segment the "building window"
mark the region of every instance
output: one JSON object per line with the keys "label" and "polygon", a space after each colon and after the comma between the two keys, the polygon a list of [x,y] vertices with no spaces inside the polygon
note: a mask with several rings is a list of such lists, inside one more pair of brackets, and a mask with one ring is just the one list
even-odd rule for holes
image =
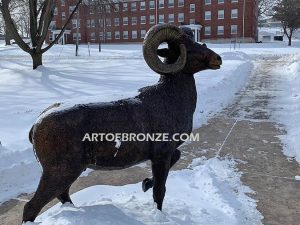
{"label": "building window", "polygon": [[128,39],[128,31],[123,31],[123,39]]}
{"label": "building window", "polygon": [[114,4],[114,12],[119,12],[119,4]]}
{"label": "building window", "polygon": [[120,31],[115,31],[115,39],[120,39]]}
{"label": "building window", "polygon": [[66,15],[65,12],[62,12],[61,18],[63,19],[61,20],[65,20],[66,19]]}
{"label": "building window", "polygon": [[183,7],[184,5],[184,0],[178,0],[178,7]]}
{"label": "building window", "polygon": [[61,6],[65,6],[65,0],[61,0]]}
{"label": "building window", "polygon": [[132,2],[134,3],[131,3],[131,11],[136,11],[137,7],[137,3],[136,2]]}
{"label": "building window", "polygon": [[164,23],[164,15],[159,15],[159,23]]}
{"label": "building window", "polygon": [[237,34],[237,25],[231,25],[231,34]]}
{"label": "building window", "polygon": [[195,19],[190,19],[190,24],[196,24]]}
{"label": "building window", "polygon": [[58,15],[58,8],[56,6],[54,10],[54,15]]}
{"label": "building window", "polygon": [[111,19],[110,18],[106,18],[106,26],[111,26]]}
{"label": "building window", "polygon": [[111,38],[111,32],[106,32],[106,39],[110,40]]}
{"label": "building window", "polygon": [[239,1],[237,0],[231,0],[232,3],[237,3]]}
{"label": "building window", "polygon": [[218,10],[218,19],[224,19],[224,10]]}
{"label": "building window", "polygon": [[142,24],[146,24],[146,16],[141,16],[140,24],[141,23]]}
{"label": "building window", "polygon": [[155,24],[155,15],[150,15],[150,24]]}
{"label": "building window", "polygon": [[218,4],[224,4],[224,0],[218,0]]}
{"label": "building window", "polygon": [[105,8],[106,8],[106,12],[109,13],[111,12],[111,8],[110,5],[106,5]]}
{"label": "building window", "polygon": [[51,30],[56,30],[56,21],[51,21],[48,29]]}
{"label": "building window", "polygon": [[170,23],[174,23],[174,14],[169,14],[168,17],[168,22]]}
{"label": "building window", "polygon": [[103,19],[99,19],[99,23],[100,27],[103,27],[104,23],[103,25],[104,21]]}
{"label": "building window", "polygon": [[103,37],[103,32],[99,32],[99,36],[100,40],[104,40]]}
{"label": "building window", "polygon": [[164,8],[164,0],[159,0],[159,8]]}
{"label": "building window", "polygon": [[190,4],[190,12],[195,12],[195,4]]}
{"label": "building window", "polygon": [[128,11],[128,3],[123,3],[123,9],[124,13],[126,11]]}
{"label": "building window", "polygon": [[95,27],[95,20],[91,19],[93,20],[89,20],[85,21],[87,22],[87,26],[90,27]]}
{"label": "building window", "polygon": [[205,20],[211,20],[211,11],[205,11]]}
{"label": "building window", "polygon": [[94,7],[92,6],[89,7],[89,12],[90,14],[94,14]]}
{"label": "building window", "polygon": [[132,17],[132,25],[136,25],[137,23],[137,17]]}
{"label": "building window", "polygon": [[217,34],[220,35],[224,35],[224,26],[218,26]]}
{"label": "building window", "polygon": [[128,17],[123,17],[123,25],[128,25]]}
{"label": "building window", "polygon": [[95,27],[95,20],[93,19],[91,19],[91,27]]}
{"label": "building window", "polygon": [[90,36],[91,41],[92,40],[95,40],[96,38],[96,36],[94,32],[92,32]]}
{"label": "building window", "polygon": [[151,9],[155,9],[155,1],[150,1],[149,4],[149,8]]}
{"label": "building window", "polygon": [[[77,33],[73,33],[73,40],[75,41],[77,38]],[[81,33],[78,33],[78,40],[81,40]]]}
{"label": "building window", "polygon": [[141,38],[144,38],[146,34],[146,30],[141,30]]}
{"label": "building window", "polygon": [[211,0],[205,0],[205,5],[207,5],[211,4]]}
{"label": "building window", "polygon": [[205,30],[204,34],[207,35],[211,35],[211,27],[210,26],[206,26],[205,29]]}
{"label": "building window", "polygon": [[69,6],[69,14],[71,14],[75,8],[75,6]]}
{"label": "building window", "polygon": [[178,16],[178,22],[184,22],[184,13],[179,13]]}
{"label": "building window", "polygon": [[238,18],[238,9],[232,9],[231,12],[231,18]]}
{"label": "building window", "polygon": [[146,9],[146,5],[145,2],[140,2],[140,10],[145,10]]}
{"label": "building window", "polygon": [[137,39],[137,32],[138,31],[134,30],[132,32],[132,39]]}
{"label": "building window", "polygon": [[174,7],[174,0],[168,0],[168,7],[170,8]]}
{"label": "building window", "polygon": [[[73,29],[76,28],[77,28],[77,19],[72,19],[72,23]],[[78,22],[78,28],[80,28],[80,19]],[[51,21],[51,23],[52,23],[52,22]],[[51,25],[51,24],[50,23],[50,25]]]}
{"label": "building window", "polygon": [[120,21],[119,18],[114,18],[114,24],[115,26],[119,26],[120,25]]}

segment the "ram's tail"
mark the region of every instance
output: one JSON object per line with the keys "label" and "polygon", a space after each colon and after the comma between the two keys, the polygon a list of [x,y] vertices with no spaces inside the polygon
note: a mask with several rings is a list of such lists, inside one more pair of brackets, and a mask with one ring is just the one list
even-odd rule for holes
{"label": "ram's tail", "polygon": [[33,144],[32,136],[33,134],[33,125],[29,132],[29,141]]}

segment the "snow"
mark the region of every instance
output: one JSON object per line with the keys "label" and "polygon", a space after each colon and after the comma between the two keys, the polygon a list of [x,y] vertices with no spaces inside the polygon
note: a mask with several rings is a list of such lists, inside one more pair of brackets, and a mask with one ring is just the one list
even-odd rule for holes
{"label": "snow", "polygon": [[[91,56],[88,55],[87,46],[80,46],[80,57],[74,57],[75,49],[73,45],[55,46],[44,55],[44,65],[33,71],[30,57],[15,46],[7,47],[0,44],[0,163],[0,204],[8,199],[15,198],[22,193],[31,193],[36,189],[41,173],[41,169],[32,150],[32,146],[28,140],[28,132],[43,110],[53,104],[64,102],[64,106],[78,102],[105,102],[135,96],[139,88],[156,83],[159,76],[149,69],[142,57],[141,44],[123,45],[103,45],[101,53],[97,52],[97,46],[91,46]],[[171,173],[167,185],[168,189],[163,214],[153,209],[151,193],[142,193],[140,184],[127,185],[122,187],[102,186],[91,187],[72,195],[77,208],[57,205],[39,217],[43,224],[71,224],[75,219],[77,224],[223,224],[260,224],[261,217],[255,208],[255,202],[245,195],[250,190],[240,183],[240,174],[235,171],[233,161],[216,159],[200,160],[189,169]],[[235,51],[230,44],[208,44],[208,47],[221,54],[223,61],[222,69],[215,71],[205,71],[195,74],[198,96],[197,106],[194,118],[194,128],[198,128],[233,101],[235,95],[244,85],[253,67],[252,60],[267,57],[291,56],[289,55],[299,53],[300,42],[293,42],[294,46],[287,48],[287,42],[257,44],[240,44]],[[296,55],[289,67],[291,76],[286,80],[285,87],[288,91],[282,94],[282,103],[287,111],[276,117],[287,125],[287,131],[296,135],[291,135],[284,140],[288,147],[286,151],[295,156],[299,145],[296,141],[300,133],[297,126],[299,115],[293,111],[298,109],[300,96],[297,91],[299,86],[299,59]],[[89,170],[81,176],[88,176]],[[288,115],[289,119],[284,119],[284,115]]]}
{"label": "snow", "polygon": [[247,187],[243,186],[240,180],[241,174],[234,169],[235,162],[229,159],[223,160],[216,158],[207,160],[204,158],[195,160],[189,168],[181,171],[171,172],[168,178],[167,185],[167,191],[162,212],[156,210],[153,203],[151,191],[144,193],[141,190],[141,183],[115,187],[102,185],[90,187],[76,193],[71,196],[75,206],[58,204],[38,217],[35,224],[46,225],[62,224],[66,225],[77,224],[75,225],[85,224],[106,225],[110,224],[123,225],[133,224],[136,225],[152,225],[156,224],[167,225],[197,225],[201,224],[210,225],[221,224],[226,225],[230,224],[235,225],[243,224],[248,225],[261,224],[262,215],[255,210],[256,202],[246,195],[253,192]]}
{"label": "snow", "polygon": [[[44,65],[33,71],[31,67],[31,58],[15,46],[7,47],[0,45],[0,102],[1,106],[0,111],[0,140],[3,146],[0,150],[0,180],[6,180],[0,183],[0,188],[5,191],[0,193],[0,203],[24,192],[34,191],[40,176],[40,168],[33,153],[31,144],[28,140],[28,132],[42,111],[55,103],[65,102],[61,107],[68,107],[76,102],[106,102],[134,96],[138,94],[139,88],[156,83],[159,77],[146,64],[142,56],[142,45],[132,44],[134,45],[104,45],[100,54],[97,50],[97,46],[92,46],[90,57],[86,46],[80,46],[80,57],[74,57],[74,46],[70,45],[63,46],[57,45],[44,55]],[[199,127],[233,100],[235,94],[243,85],[252,67],[250,59],[247,55],[241,52],[230,52],[230,45],[211,45],[210,47],[222,55],[224,64],[219,71],[205,71],[195,75],[198,94],[198,100],[194,123],[195,128]],[[22,178],[20,183],[17,174],[26,164],[27,172]]]}
{"label": "snow", "polygon": [[300,118],[300,57],[300,53],[299,53],[283,59],[287,61],[284,66],[274,68],[273,72],[278,80],[278,97],[272,103],[277,106],[278,110],[274,111],[274,119],[283,124],[287,134],[280,137],[284,145],[284,153],[288,156],[296,159],[300,164]]}

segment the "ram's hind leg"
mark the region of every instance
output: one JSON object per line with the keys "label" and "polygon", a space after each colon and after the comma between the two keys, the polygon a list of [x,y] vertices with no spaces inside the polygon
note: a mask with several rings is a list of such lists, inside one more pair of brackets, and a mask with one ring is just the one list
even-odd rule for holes
{"label": "ram's hind leg", "polygon": [[[153,187],[153,178],[147,178],[143,180],[142,184],[142,188],[144,192],[145,192],[151,188]],[[178,149],[176,149],[172,156],[170,166],[170,168],[174,166],[179,159],[180,159],[181,153]]]}
{"label": "ram's hind leg", "polygon": [[72,204],[73,204],[73,203],[70,197],[69,192],[69,188],[71,187],[68,187],[64,192],[57,197],[62,204],[64,204],[68,202]]}
{"label": "ram's hind leg", "polygon": [[66,195],[66,191],[77,178],[80,174],[82,170],[74,171],[71,173],[69,172],[67,176],[63,176],[61,170],[57,171],[44,171],[39,184],[36,192],[31,200],[24,206],[23,217],[23,222],[31,221],[32,222],[34,221],[38,214],[44,206],[56,197],[63,197],[63,200],[69,200]]}

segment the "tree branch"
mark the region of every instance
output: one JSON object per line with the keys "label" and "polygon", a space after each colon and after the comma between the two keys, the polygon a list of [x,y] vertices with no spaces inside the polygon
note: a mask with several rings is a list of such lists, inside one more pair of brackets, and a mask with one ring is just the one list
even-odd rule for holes
{"label": "tree branch", "polygon": [[37,43],[37,1],[35,0],[29,0],[30,16],[30,32],[32,44],[33,47],[36,47]]}
{"label": "tree branch", "polygon": [[54,16],[55,5],[53,2],[52,5],[49,6],[47,12],[48,12],[44,18],[44,20],[41,26],[43,26],[42,29],[42,33],[40,35],[39,42],[38,40],[37,47],[39,49],[41,49],[44,41],[46,38],[48,31],[48,29],[52,20]]}
{"label": "tree branch", "polygon": [[67,26],[73,17],[73,16],[77,10],[82,1],[83,0],[78,0],[78,1],[75,7],[65,24],[61,30],[61,31],[57,37],[45,48],[40,51],[43,53],[50,49],[60,38],[63,34]]}
{"label": "tree branch", "polygon": [[8,29],[11,36],[16,42],[20,48],[24,51],[28,53],[31,53],[31,49],[30,48],[23,40],[20,36],[17,30],[13,20],[11,17],[9,10],[9,6],[10,0],[3,0],[0,9],[2,13],[5,23],[6,29]]}

